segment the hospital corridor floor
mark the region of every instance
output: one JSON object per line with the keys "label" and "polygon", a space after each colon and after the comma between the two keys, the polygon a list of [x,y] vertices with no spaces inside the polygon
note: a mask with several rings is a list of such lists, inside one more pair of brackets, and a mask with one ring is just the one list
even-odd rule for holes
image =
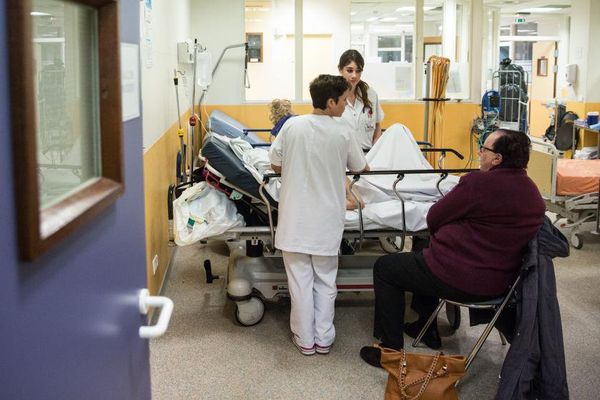
{"label": "hospital corridor floor", "polygon": [[[204,259],[211,259],[213,274],[224,276],[227,266],[227,246],[218,242],[176,248],[168,278],[163,293],[174,301],[175,307],[167,334],[150,342],[153,400],[230,399],[382,399],[387,378],[386,371],[371,367],[361,360],[359,353],[360,347],[372,343],[373,295],[369,293],[345,293],[337,296],[335,321],[337,334],[335,344],[329,355],[302,356],[292,344],[289,329],[289,300],[267,302],[263,320],[255,326],[243,327],[235,322],[233,303],[227,299],[223,278],[207,285],[203,265]],[[571,249],[571,257],[555,260],[559,301],[561,310],[570,395],[572,399],[597,399],[596,377],[600,376],[600,366],[596,356],[600,350],[600,238],[584,234],[585,246],[579,250]],[[502,345],[497,331],[493,331],[458,388],[460,399],[493,399],[507,346]],[[463,309],[461,327],[451,336],[443,336],[451,332],[443,315],[439,318],[443,344],[442,350],[447,354],[468,354],[484,327],[468,327],[468,313]],[[407,351],[433,352],[423,347],[412,349],[410,337],[405,337]],[[415,316],[409,312],[406,317],[408,321]]]}

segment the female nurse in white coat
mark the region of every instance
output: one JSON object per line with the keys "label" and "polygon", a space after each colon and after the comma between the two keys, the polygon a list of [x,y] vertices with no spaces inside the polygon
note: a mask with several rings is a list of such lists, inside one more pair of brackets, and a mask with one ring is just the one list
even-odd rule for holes
{"label": "female nurse in white coat", "polygon": [[377,94],[367,83],[361,80],[361,75],[364,68],[364,60],[360,53],[356,50],[351,49],[344,52],[341,56],[338,65],[339,72],[351,85],[351,89],[342,118],[345,121],[349,124],[353,132],[355,132],[357,141],[363,150],[369,150],[381,136],[381,122],[384,118],[384,114],[379,102]]}

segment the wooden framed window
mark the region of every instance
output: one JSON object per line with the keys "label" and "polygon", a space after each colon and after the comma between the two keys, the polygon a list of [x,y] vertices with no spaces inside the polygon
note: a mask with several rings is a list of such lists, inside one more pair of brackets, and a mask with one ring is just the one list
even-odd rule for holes
{"label": "wooden framed window", "polygon": [[246,38],[248,45],[248,62],[255,63],[263,63],[263,33],[246,33]]}
{"label": "wooden framed window", "polygon": [[35,259],[112,204],[123,191],[122,140],[118,8],[117,0],[7,0],[9,33],[11,80],[11,109],[18,236],[20,257],[26,260]]}

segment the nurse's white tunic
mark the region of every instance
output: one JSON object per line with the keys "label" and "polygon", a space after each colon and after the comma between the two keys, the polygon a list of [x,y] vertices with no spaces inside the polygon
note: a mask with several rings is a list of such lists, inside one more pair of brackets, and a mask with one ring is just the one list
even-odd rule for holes
{"label": "nurse's white tunic", "polygon": [[337,256],[344,227],[345,205],[345,173],[347,168],[353,171],[361,171],[366,165],[366,160],[362,151],[346,124],[329,116],[310,114],[296,117],[287,121],[269,150],[271,163],[282,167],[281,188],[275,246],[284,251],[324,256]]}
{"label": "nurse's white tunic", "polygon": [[365,107],[363,102],[357,97],[353,106],[348,99],[342,118],[349,126],[355,135],[358,142],[362,149],[370,149],[373,144],[373,135],[375,130],[376,124],[381,122],[384,117],[384,113],[379,102],[377,93],[370,87],[367,91],[367,95],[372,104],[372,108]]}

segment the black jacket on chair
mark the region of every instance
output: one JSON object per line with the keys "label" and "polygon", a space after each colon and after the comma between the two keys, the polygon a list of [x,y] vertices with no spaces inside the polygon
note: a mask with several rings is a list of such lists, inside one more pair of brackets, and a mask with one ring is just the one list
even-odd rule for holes
{"label": "black jacket on chair", "polygon": [[556,292],[556,284],[553,261],[553,257],[565,257],[569,255],[569,246],[567,240],[552,224],[547,217],[535,239],[530,242],[521,271],[522,280],[517,288],[517,311],[516,330],[503,364],[496,400],[521,399],[541,399],[548,400],[569,398],[560,312]]}

